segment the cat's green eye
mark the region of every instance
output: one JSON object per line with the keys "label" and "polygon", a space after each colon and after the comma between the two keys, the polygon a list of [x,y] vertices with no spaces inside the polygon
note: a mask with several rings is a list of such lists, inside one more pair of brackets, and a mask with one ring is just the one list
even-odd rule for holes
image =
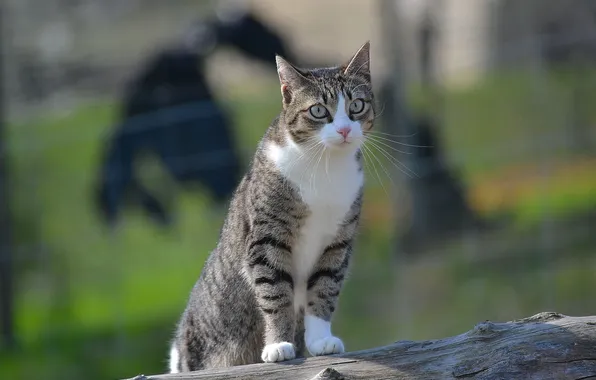
{"label": "cat's green eye", "polygon": [[318,105],[314,105],[309,108],[309,111],[312,117],[319,119],[322,119],[327,117],[328,115],[328,111],[324,106],[317,104]]}
{"label": "cat's green eye", "polygon": [[365,103],[363,99],[358,98],[353,101],[352,102],[349,107],[349,110],[351,114],[358,114],[364,111],[365,105]]}

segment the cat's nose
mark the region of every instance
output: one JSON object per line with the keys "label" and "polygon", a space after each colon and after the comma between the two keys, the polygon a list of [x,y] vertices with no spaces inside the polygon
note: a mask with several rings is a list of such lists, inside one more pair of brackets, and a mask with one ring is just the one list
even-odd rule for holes
{"label": "cat's nose", "polygon": [[338,133],[346,140],[352,129],[348,126],[344,127],[342,127],[337,129],[337,133]]}

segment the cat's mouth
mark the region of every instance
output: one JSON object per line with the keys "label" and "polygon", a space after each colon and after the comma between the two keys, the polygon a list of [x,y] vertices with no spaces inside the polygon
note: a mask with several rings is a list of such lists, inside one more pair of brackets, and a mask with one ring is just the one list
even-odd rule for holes
{"label": "cat's mouth", "polygon": [[348,139],[334,139],[330,141],[329,140],[325,141],[325,144],[328,148],[341,150],[344,149],[350,149],[354,146],[358,145],[358,139],[350,138]]}

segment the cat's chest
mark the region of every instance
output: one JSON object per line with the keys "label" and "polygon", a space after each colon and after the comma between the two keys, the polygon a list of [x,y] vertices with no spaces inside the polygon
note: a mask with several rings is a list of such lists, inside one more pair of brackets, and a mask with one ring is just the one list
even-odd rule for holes
{"label": "cat's chest", "polygon": [[363,184],[363,177],[356,160],[339,163],[333,162],[327,167],[316,167],[310,178],[302,180],[293,179],[299,190],[302,200],[308,207],[309,213],[304,219],[293,249],[294,275],[303,279],[308,277],[326,246],[330,245],[336,237],[340,224],[344,221],[359,193]]}
{"label": "cat's chest", "polygon": [[294,265],[294,275],[300,277],[306,277],[313,268],[325,247],[331,243],[337,234],[339,226],[345,219],[353,204],[360,192],[363,185],[363,174],[355,153],[321,155],[317,157],[309,157],[286,147],[280,147],[272,145],[269,149],[269,157],[277,166],[287,180],[293,183],[299,194],[302,202],[308,206],[309,213],[303,220],[292,250]]}

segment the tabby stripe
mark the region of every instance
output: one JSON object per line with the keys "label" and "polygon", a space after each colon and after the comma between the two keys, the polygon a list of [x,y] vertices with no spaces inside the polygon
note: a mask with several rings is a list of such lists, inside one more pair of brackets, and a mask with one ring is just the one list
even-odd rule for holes
{"label": "tabby stripe", "polygon": [[[261,214],[274,221],[285,226],[288,226],[289,222],[279,217],[279,215],[266,211],[261,208],[256,208],[255,210],[257,214]],[[254,223],[254,224],[259,225],[268,224],[269,222],[268,220],[264,219],[256,219]]]}
{"label": "tabby stripe", "polygon": [[290,306],[291,306],[291,302],[287,302],[274,309],[266,308],[261,308],[262,311],[267,314],[276,314],[280,312],[281,310]]}
{"label": "tabby stripe", "polygon": [[297,114],[294,114],[293,118],[288,122],[285,124],[289,125],[293,124],[295,122],[299,115],[299,113],[295,113]]}
{"label": "tabby stripe", "polygon": [[345,274],[345,269],[348,267],[350,256],[349,254],[346,254],[343,261],[337,269],[322,269],[312,274],[309,278],[307,282],[307,290],[310,290],[316,283],[320,278],[324,277],[328,277],[339,283],[344,280]]}
{"label": "tabby stripe", "polygon": [[255,284],[266,283],[274,285],[276,283],[282,281],[290,283],[293,289],[293,280],[290,274],[283,270],[275,268],[264,255],[260,255],[252,258],[248,263],[251,268],[257,265],[265,266],[270,269],[274,271],[274,278],[272,279],[265,277],[260,277],[256,279]]}
{"label": "tabby stripe", "polygon": [[259,277],[255,280],[255,284],[257,285],[264,284],[274,285],[278,282],[274,280],[276,279],[272,279],[267,277]]}
{"label": "tabby stripe", "polygon": [[331,298],[339,296],[340,293],[339,290],[334,291],[329,293],[324,293],[320,292],[317,294],[318,298],[323,299]]}
{"label": "tabby stripe", "polygon": [[249,246],[248,252],[251,253],[254,248],[263,245],[269,245],[275,248],[282,249],[286,251],[291,253],[291,247],[281,241],[270,235],[266,235],[257,240],[252,242]]}
{"label": "tabby stripe", "polygon": [[332,244],[328,246],[325,249],[323,253],[324,254],[336,250],[344,249],[349,247],[351,243],[351,240],[345,240],[337,243]]}
{"label": "tabby stripe", "polygon": [[328,277],[332,279],[337,282],[342,281],[340,280],[344,278],[342,274],[341,276],[339,270],[321,269],[310,276],[307,282],[307,291],[314,287],[319,279],[323,277]]}
{"label": "tabby stripe", "polygon": [[288,282],[293,290],[293,279],[291,275],[287,272],[282,270],[275,270],[274,278],[267,277],[263,276],[255,279],[255,285],[267,284],[271,285],[275,285],[280,282]]}
{"label": "tabby stripe", "polygon": [[249,261],[248,264],[251,268],[257,265],[261,265],[266,266],[272,269],[275,269],[270,263],[267,259],[264,254],[263,254],[252,257]]}
{"label": "tabby stripe", "polygon": [[289,132],[291,136],[295,138],[298,141],[302,141],[306,139],[307,132],[305,131],[300,131],[290,130]]}
{"label": "tabby stripe", "polygon": [[269,301],[274,301],[279,300],[285,297],[287,295],[281,294],[277,295],[265,295],[260,297],[263,299]]}

